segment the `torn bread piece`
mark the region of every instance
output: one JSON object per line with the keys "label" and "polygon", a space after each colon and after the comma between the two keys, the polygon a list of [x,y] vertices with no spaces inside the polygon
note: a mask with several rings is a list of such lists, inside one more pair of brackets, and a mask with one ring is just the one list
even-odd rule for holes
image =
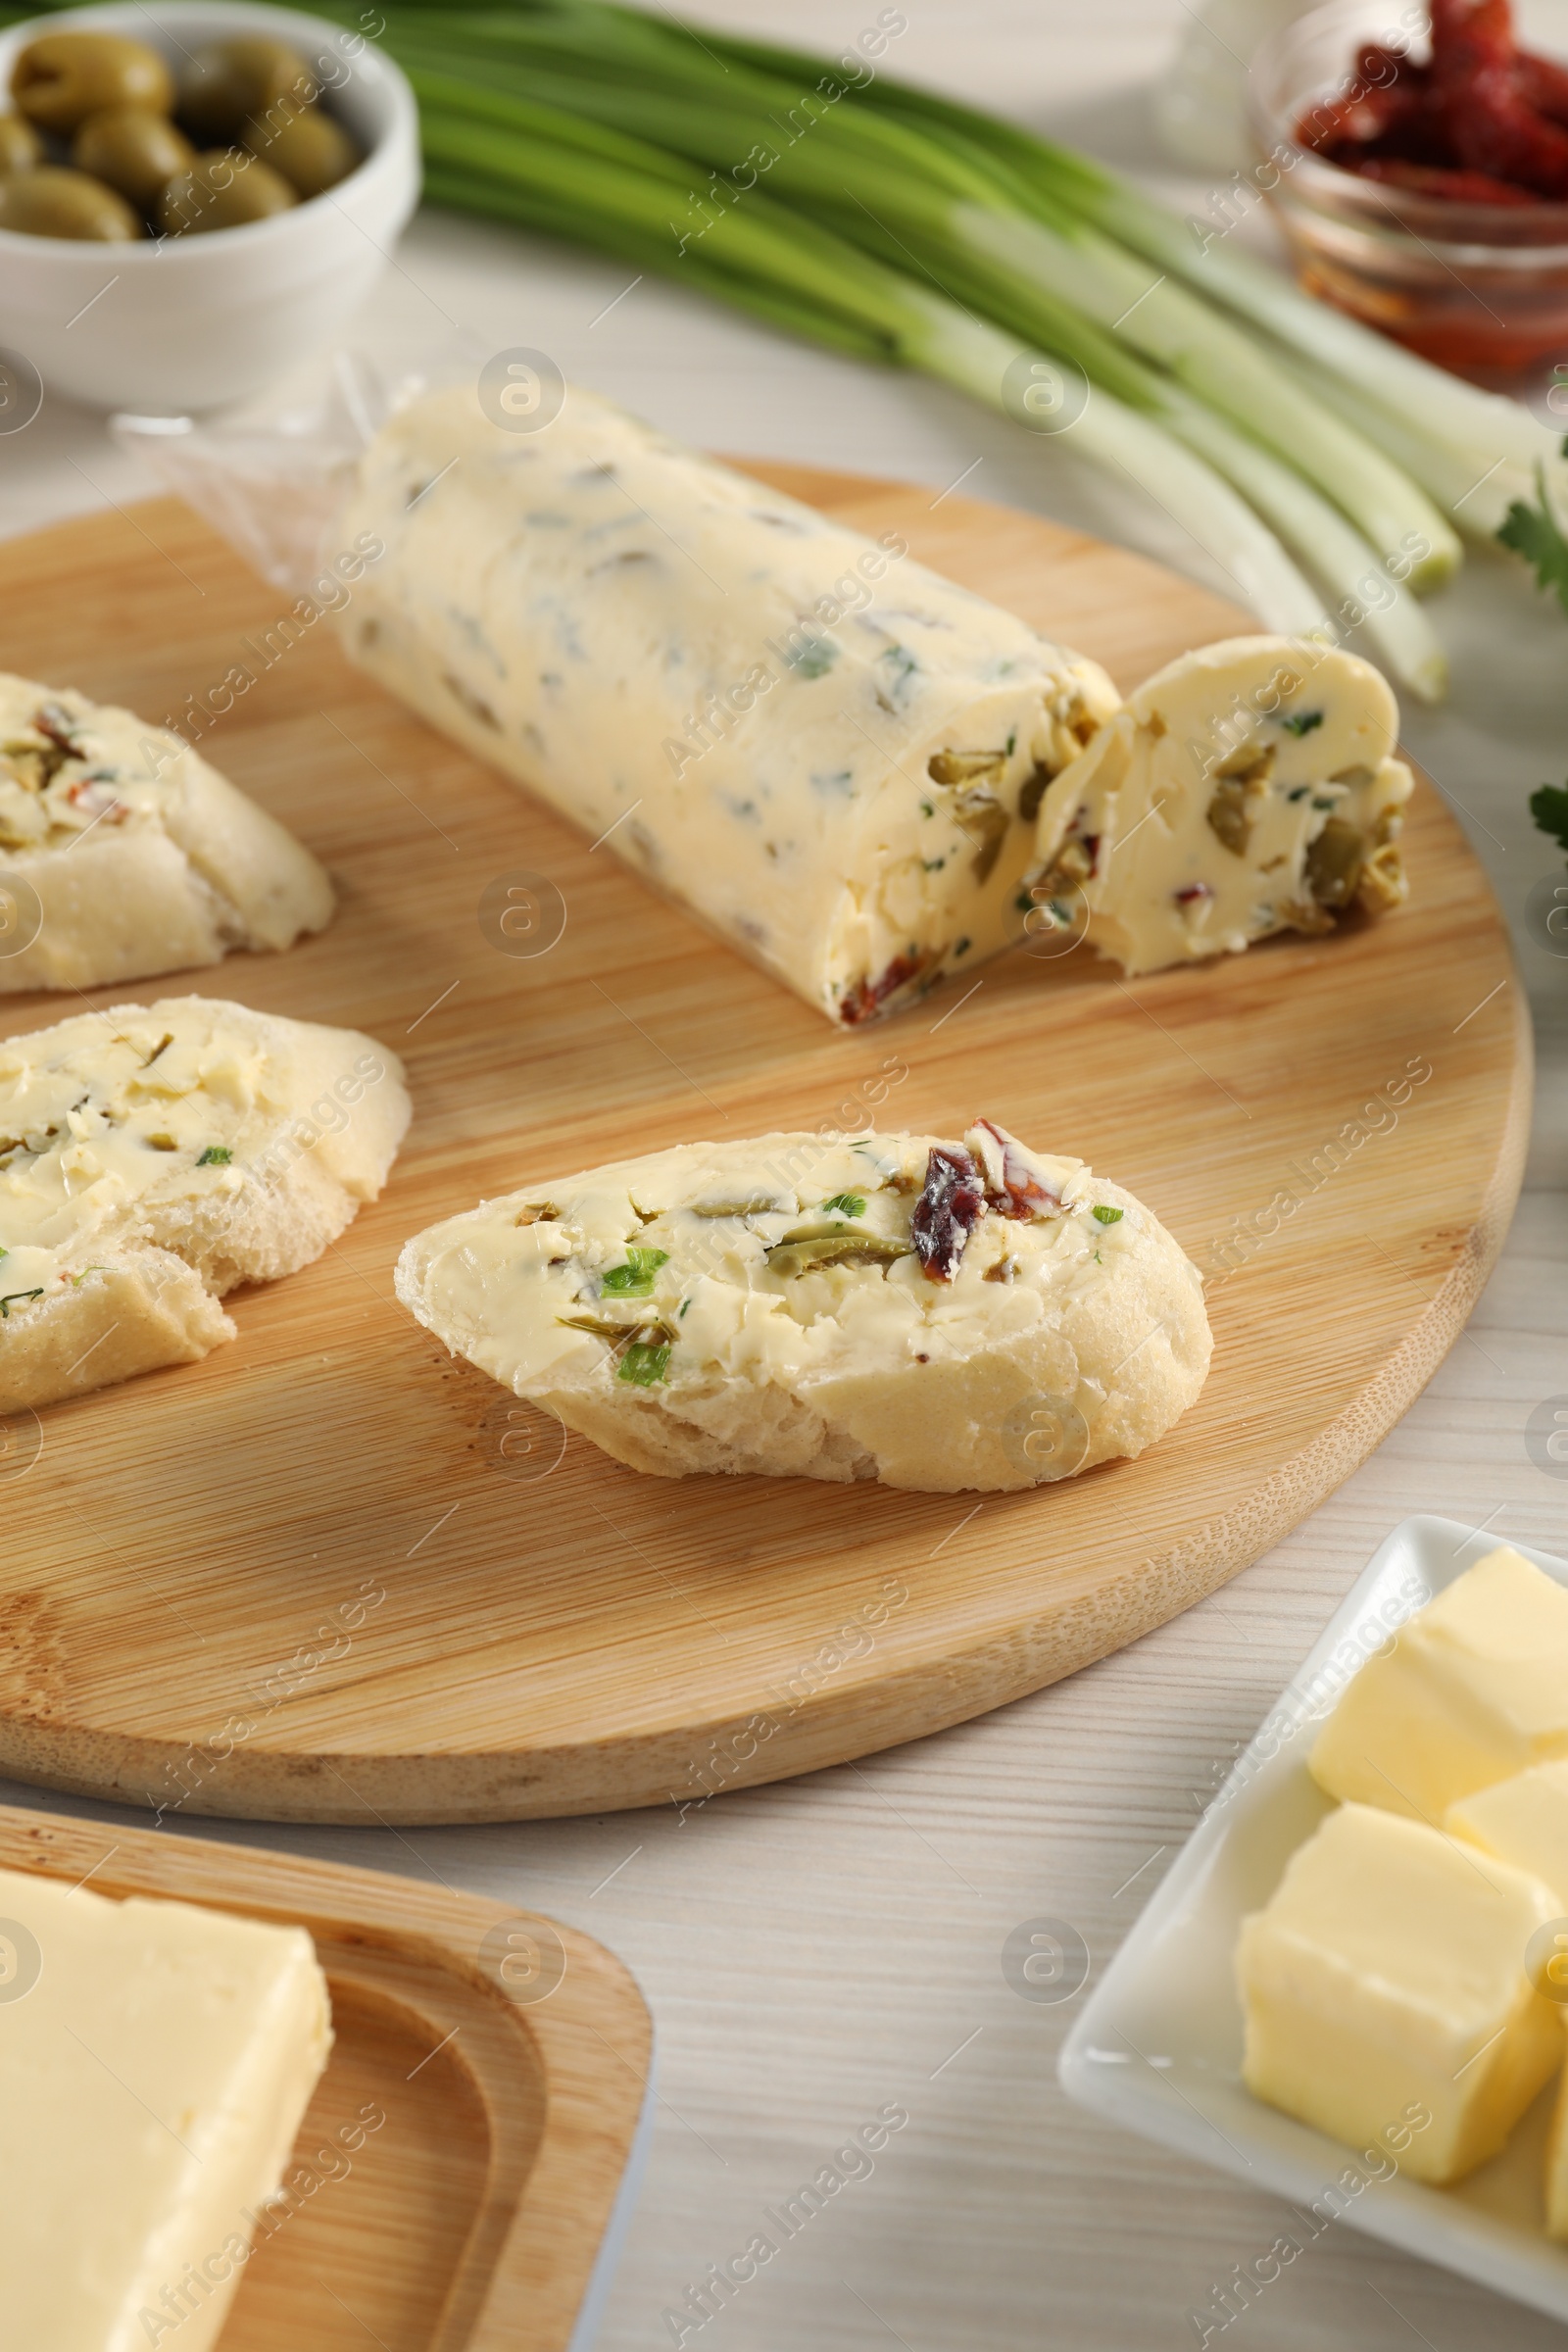
{"label": "torn bread piece", "polygon": [[830,1142],[808,1132],[680,1148],[534,1186],[434,1226],[406,1245],[396,1273],[399,1298],[451,1348],[634,1468],[671,1477],[699,1471],[858,1479],[926,1492],[1021,1489],[1140,1450],[1161,1437],[1200,1392],[1212,1347],[1198,1272],[1147,1207],[1074,1159],[1036,1154],[986,1119],[957,1142],[907,1133]]}
{"label": "torn bread piece", "polygon": [[1396,845],[1413,779],[1396,756],[1399,720],[1394,695],[1376,668],[1348,654],[1276,636],[1226,640],[1180,658],[1149,679],[1047,794],[1042,809],[1030,929],[1078,933],[1132,975],[1242,950],[1273,932],[1328,933],[1352,906],[1376,914],[1401,903],[1408,891]]}
{"label": "torn bread piece", "polygon": [[291,834],[176,737],[121,709],[93,704],[86,696],[0,672],[0,993],[99,986],[220,961],[230,949],[280,950],[330,921],[335,899],[324,869]]}
{"label": "torn bread piece", "polygon": [[311,1263],[381,1189],[409,1120],[410,1106],[397,1057],[367,1035],[265,1014],[226,1001],[183,997],[85,1013],[0,1045],[0,1413],[40,1405],[160,1365],[195,1360],[237,1332],[217,1301],[241,1282],[270,1280]]}

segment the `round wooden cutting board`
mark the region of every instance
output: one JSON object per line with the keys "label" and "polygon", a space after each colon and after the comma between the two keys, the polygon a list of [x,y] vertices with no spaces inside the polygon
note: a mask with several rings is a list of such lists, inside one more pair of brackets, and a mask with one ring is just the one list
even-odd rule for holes
{"label": "round wooden cutting board", "polygon": [[[673,1803],[830,1764],[939,1729],[1066,1675],[1169,1618],[1264,1551],[1353,1468],[1398,1418],[1455,1339],[1499,1247],[1519,1183],[1529,1105],[1529,1029],[1500,913],[1455,824],[1423,784],[1407,839],[1413,901],[1393,917],[1127,984],[1084,948],[1048,962],[1017,952],[882,1025],[841,1036],[561,821],[428,729],[342,662],[325,621],[280,628],[287,604],[175,501],[13,542],[0,594],[8,665],[163,719],[192,710],[238,664],[255,676],[201,748],[318,852],[340,884],[338,918],[318,941],[128,993],[204,992],[371,1032],[407,1058],[416,1120],[386,1194],[316,1267],[231,1300],[241,1338],[210,1357],[13,1421],[0,1468],[11,1532],[0,1567],[0,1771],[54,1787],[191,1812],[343,1822],[485,1820]],[[1020,1494],[946,1497],[794,1482],[644,1478],[556,1434],[415,1326],[393,1301],[391,1266],[406,1236],[483,1196],[674,1142],[865,1123],[955,1133],[984,1111],[1043,1149],[1078,1154],[1145,1199],[1209,1277],[1215,1365],[1195,1409],[1145,1457]],[[919,557],[1104,662],[1126,688],[1178,652],[1241,626],[1231,609],[1145,562],[1025,514],[857,478],[760,466],[754,470],[873,533],[899,528]],[[565,930],[546,953],[518,956],[479,908],[524,871],[560,892]],[[76,1000],[13,998],[3,1010],[10,1033],[60,1018]]]}

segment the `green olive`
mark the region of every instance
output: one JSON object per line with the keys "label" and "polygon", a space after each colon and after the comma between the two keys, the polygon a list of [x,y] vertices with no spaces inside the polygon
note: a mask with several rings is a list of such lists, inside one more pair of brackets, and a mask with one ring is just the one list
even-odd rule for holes
{"label": "green olive", "polygon": [[88,117],[75,134],[71,161],[77,170],[91,174],[128,198],[144,214],[150,214],[164,185],[194,162],[194,150],[169,119],[140,107],[109,108]]}
{"label": "green olive", "polygon": [[16,114],[2,114],[0,118],[0,175],[31,170],[43,160],[43,148],[37,134],[23,116]]}
{"label": "green olive", "polygon": [[251,123],[245,132],[245,146],[283,175],[303,199],[313,197],[343,180],[362,161],[361,151],[340,124],[317,108],[298,112],[275,127],[266,122]]}
{"label": "green olive", "polygon": [[198,155],[188,169],[175,174],[163,188],[156,206],[157,224],[169,234],[203,232],[248,224],[296,206],[299,200],[293,188],[270,166],[239,150],[215,149]]}
{"label": "green olive", "polygon": [[115,189],[82,172],[48,166],[0,178],[0,228],[44,236],[113,242],[136,241],[146,233],[141,219]]}
{"label": "green olive", "polygon": [[284,44],[264,36],[236,36],[211,43],[196,52],[180,76],[177,113],[192,137],[211,146],[239,140],[251,120],[265,120],[270,111],[285,103],[289,111],[311,104],[318,93],[317,80],[298,55]]}
{"label": "green olive", "polygon": [[48,131],[73,133],[88,115],[112,106],[134,105],[167,115],[172,108],[174,92],[172,74],[162,56],[145,44],[115,33],[65,31],[39,36],[21,51],[12,73],[12,95],[23,114]]}

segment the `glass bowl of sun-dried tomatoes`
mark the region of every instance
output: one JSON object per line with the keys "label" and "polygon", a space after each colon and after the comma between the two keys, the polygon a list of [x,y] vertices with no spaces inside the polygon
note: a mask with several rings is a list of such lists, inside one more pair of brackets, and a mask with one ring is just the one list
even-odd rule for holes
{"label": "glass bowl of sun-dried tomatoes", "polygon": [[[1250,177],[1274,206],[1306,287],[1443,365],[1493,379],[1549,358],[1568,361],[1568,0],[1430,0],[1430,9],[1394,0],[1330,0],[1263,44],[1250,68],[1250,110],[1258,158]],[[1234,197],[1221,197],[1221,215],[1249,202],[1245,174]]]}

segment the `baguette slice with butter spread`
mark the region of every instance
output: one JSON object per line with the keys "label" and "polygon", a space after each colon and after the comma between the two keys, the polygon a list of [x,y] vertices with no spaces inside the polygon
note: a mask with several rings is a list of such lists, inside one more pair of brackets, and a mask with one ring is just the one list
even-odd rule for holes
{"label": "baguette slice with butter spread", "polygon": [[164,1364],[195,1360],[236,1331],[217,1301],[238,1284],[288,1275],[317,1257],[382,1186],[411,1114],[398,1058],[369,1038],[197,996],[83,1012],[47,1029],[0,1043],[0,1413],[35,1406]]}
{"label": "baguette slice with butter spread", "polygon": [[334,906],[332,887],[318,862],[291,834],[180,740],[121,709],[94,704],[85,696],[0,672],[0,993],[87,988],[216,963],[231,949],[281,950],[329,923]]}
{"label": "baguette slice with butter spread", "polygon": [[408,1243],[396,1275],[400,1299],[452,1348],[634,1468],[671,1477],[701,1471],[793,1475],[938,1492],[1025,1488],[1152,1445],[1193,1401],[1207,1372],[1211,1343],[1199,1274],[1143,1203],[1073,1159],[1034,1153],[992,1122],[979,1119],[960,1142],[905,1133],[827,1141],[812,1133],[777,1133],[748,1143],[687,1146],[541,1183],[445,1221]]}

